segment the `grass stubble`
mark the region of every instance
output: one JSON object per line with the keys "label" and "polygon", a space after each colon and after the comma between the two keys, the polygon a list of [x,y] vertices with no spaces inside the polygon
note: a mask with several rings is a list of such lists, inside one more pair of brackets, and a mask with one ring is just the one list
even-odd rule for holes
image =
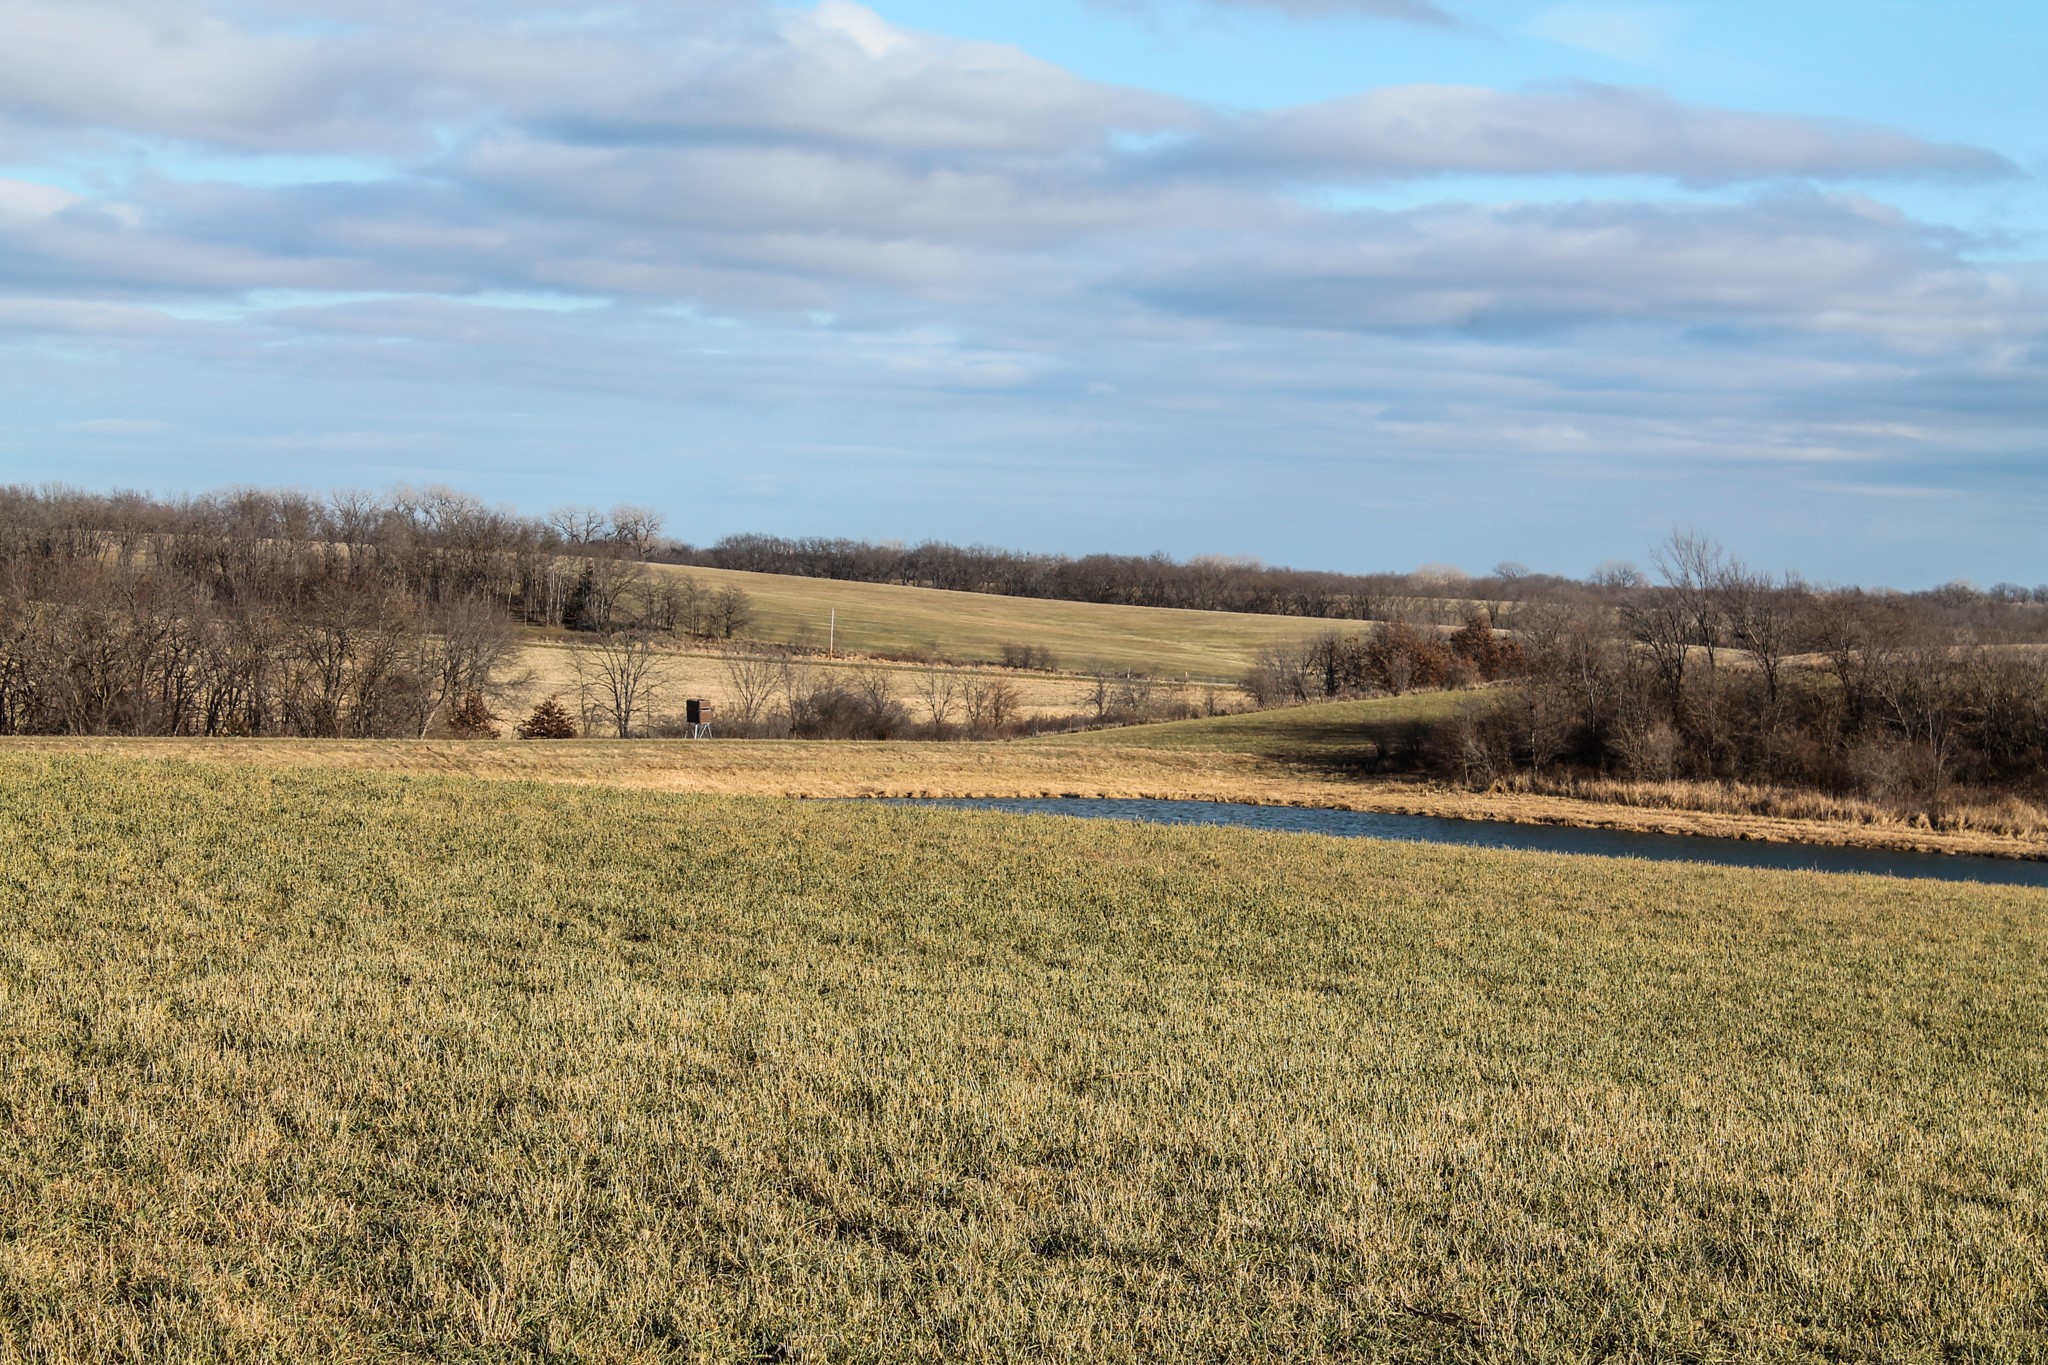
{"label": "grass stubble", "polygon": [[231,768],[14,751],[0,769],[0,1360],[694,1360],[2039,1361],[2048,1358],[2048,893],[989,815],[308,769]]}

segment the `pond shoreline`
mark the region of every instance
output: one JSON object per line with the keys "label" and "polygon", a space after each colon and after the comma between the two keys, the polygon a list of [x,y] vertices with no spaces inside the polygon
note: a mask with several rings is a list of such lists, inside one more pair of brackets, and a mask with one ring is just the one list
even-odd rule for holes
{"label": "pond shoreline", "polygon": [[1903,852],[1977,856],[2032,862],[2048,861],[2048,843],[2010,835],[1631,805],[1576,797],[1463,790],[1397,779],[1347,777],[1256,754],[1037,740],[977,744],[924,742],[579,740],[548,743],[511,741],[54,738],[0,738],[0,754],[82,755],[256,768],[331,768],[715,795],[809,798],[1062,797],[1204,801],[1382,813]]}
{"label": "pond shoreline", "polygon": [[884,798],[890,805],[1129,822],[1165,826],[1219,828],[1610,858],[1631,858],[1709,866],[1858,875],[2048,889],[2048,865],[2039,860],[1997,859],[1978,856],[1564,826],[1251,803],[1062,797],[1008,798]]}
{"label": "pond shoreline", "polygon": [[2017,863],[2048,863],[2048,848],[2003,835],[1631,805],[1562,796],[1468,792],[1383,780],[1357,783],[1344,792],[1263,796],[1178,789],[1149,789],[1111,785],[1033,790],[943,790],[928,786],[862,791],[860,797],[882,800],[997,800],[1020,799],[1123,800],[1261,805],[1276,808],[1393,815],[1522,826],[1713,839],[1778,846],[1830,848],[1949,857],[1979,857]]}

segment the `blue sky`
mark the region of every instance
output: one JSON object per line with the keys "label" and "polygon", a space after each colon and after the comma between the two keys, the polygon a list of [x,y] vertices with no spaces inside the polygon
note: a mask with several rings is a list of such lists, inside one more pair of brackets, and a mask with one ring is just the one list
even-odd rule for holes
{"label": "blue sky", "polygon": [[651,503],[693,541],[741,530],[988,542],[1036,549],[1212,552],[1355,570],[1514,560],[1563,573],[1634,557],[1676,524],[1703,529],[1755,564],[1891,585],[2048,578],[2048,5],[1847,0],[1606,3],[1554,0],[871,0],[588,3],[577,0],[14,0],[0,9],[0,480],[193,491],[232,482],[327,487],[446,482],[534,512],[568,501]]}

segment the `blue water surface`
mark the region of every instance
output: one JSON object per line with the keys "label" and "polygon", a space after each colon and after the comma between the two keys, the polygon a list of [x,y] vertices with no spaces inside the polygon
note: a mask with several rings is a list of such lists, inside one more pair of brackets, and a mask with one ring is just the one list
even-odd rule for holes
{"label": "blue water surface", "polygon": [[1809,845],[1366,812],[1216,802],[1077,798],[959,798],[898,800],[894,804],[1184,825],[1229,826],[1262,830],[1760,868],[1872,874],[1906,878],[2048,887],[2048,862]]}

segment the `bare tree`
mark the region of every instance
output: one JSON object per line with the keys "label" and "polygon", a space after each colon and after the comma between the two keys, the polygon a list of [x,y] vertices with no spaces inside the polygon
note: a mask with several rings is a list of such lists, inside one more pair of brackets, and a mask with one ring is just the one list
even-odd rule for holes
{"label": "bare tree", "polygon": [[[1097,722],[1106,721],[1114,709],[1114,693],[1110,677],[1107,673],[1097,671],[1082,697],[1083,704],[1088,706]],[[1268,684],[1270,673],[1265,670],[1255,674],[1262,688]],[[1263,696],[1254,700],[1264,700]]]}
{"label": "bare tree", "polygon": [[1653,552],[1653,560],[1667,592],[1685,624],[1692,643],[1702,650],[1709,673],[1717,666],[1716,652],[1722,638],[1722,585],[1728,570],[1720,545],[1697,532],[1675,530]]}
{"label": "bare tree", "polygon": [[956,674],[944,669],[929,669],[920,675],[914,693],[927,712],[934,735],[942,736],[948,720],[960,700],[960,680]]}
{"label": "bare tree", "polygon": [[1846,730],[1858,731],[1875,705],[1873,680],[1890,666],[1891,657],[1903,642],[1909,626],[1895,604],[1852,589],[1838,589],[1820,593],[1810,606],[1812,645],[1821,652],[1839,686]]}
{"label": "bare tree", "polygon": [[851,690],[865,705],[877,712],[884,711],[895,702],[894,679],[886,669],[871,666],[853,670],[851,677]]}
{"label": "bare tree", "polygon": [[654,635],[635,631],[611,631],[572,653],[579,689],[579,696],[584,714],[613,729],[619,739],[631,738],[635,723],[645,717],[666,690],[670,655]]}
{"label": "bare tree", "polygon": [[1664,687],[1672,719],[1676,719],[1682,714],[1688,658],[1694,637],[1691,613],[1679,595],[1667,589],[1636,589],[1623,599],[1620,609],[1620,621],[1631,639],[1646,651]]}
{"label": "bare tree", "polygon": [[969,728],[978,734],[995,735],[1014,722],[1021,711],[1022,697],[1014,685],[1003,679],[977,679],[968,682],[965,693],[965,710]]}
{"label": "bare tree", "polygon": [[695,636],[706,634],[704,624],[706,595],[701,583],[692,575],[662,572],[652,578],[643,593],[645,623],[651,628],[667,632]]}
{"label": "bare tree", "polygon": [[621,555],[642,560],[652,552],[665,520],[660,513],[644,506],[621,504],[612,509],[610,516],[610,540]]}
{"label": "bare tree", "polygon": [[785,660],[756,655],[727,654],[721,663],[728,685],[733,719],[742,726],[751,727],[759,723],[777,692],[783,690],[787,682]]}
{"label": "bare tree", "polygon": [[551,512],[546,520],[549,527],[572,547],[582,547],[598,541],[604,534],[606,523],[603,514],[593,507],[576,505],[566,505]]}
{"label": "bare tree", "polygon": [[1503,561],[1495,565],[1491,576],[1500,584],[1498,600],[1486,603],[1489,624],[1496,629],[1514,629],[1516,614],[1525,593],[1530,570],[1524,565],[1514,561]]}
{"label": "bare tree", "polygon": [[[1310,696],[1315,673],[1309,651],[1305,648],[1273,645],[1261,648],[1254,657],[1252,666],[1244,676],[1241,684],[1260,706],[1306,701]],[[1099,715],[1107,711],[1111,682],[1099,674],[1091,699],[1096,701]]]}
{"label": "bare tree", "polygon": [[486,705],[498,689],[498,676],[516,645],[516,635],[506,615],[470,597],[442,605],[431,614],[431,632],[420,641],[419,671],[429,683],[420,710],[418,733],[423,738],[442,709],[476,694]]}
{"label": "bare tree", "polygon": [[1114,702],[1117,707],[1134,718],[1141,718],[1149,715],[1152,710],[1157,684],[1154,679],[1127,671],[1116,690]]}
{"label": "bare tree", "polygon": [[625,626],[623,607],[628,595],[646,577],[647,567],[641,560],[628,557],[608,546],[586,559],[577,590],[581,598],[581,626],[603,633],[610,633]]}
{"label": "bare tree", "polygon": [[706,613],[710,634],[730,640],[753,621],[752,601],[747,593],[736,585],[729,584],[715,591],[708,603]]}
{"label": "bare tree", "polygon": [[1780,580],[1747,569],[1738,562],[1730,562],[1721,572],[1717,586],[1731,641],[1751,657],[1764,677],[1768,705],[1775,716],[1779,706],[1785,662],[1794,651],[1802,605],[1809,595],[1804,583],[1790,573]]}

